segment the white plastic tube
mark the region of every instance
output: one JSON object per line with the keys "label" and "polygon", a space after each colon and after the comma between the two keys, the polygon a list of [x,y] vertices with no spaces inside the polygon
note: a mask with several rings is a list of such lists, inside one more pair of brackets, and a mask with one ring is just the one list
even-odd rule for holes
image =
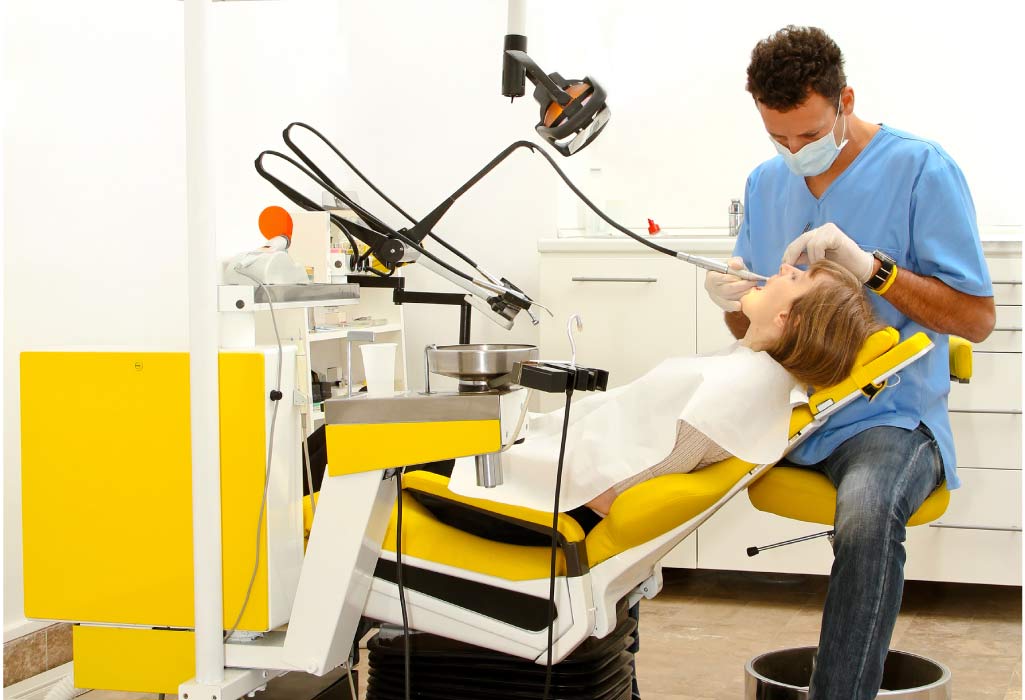
{"label": "white plastic tube", "polygon": [[186,127],[186,154],[188,253],[192,485],[196,672],[196,682],[216,685],[224,680],[224,668],[219,441],[218,341],[217,288],[219,279],[215,245],[212,172],[209,154],[210,135],[207,45],[210,0],[185,0],[184,7]]}
{"label": "white plastic tube", "polygon": [[509,0],[508,5],[508,23],[507,34],[526,36],[526,0]]}

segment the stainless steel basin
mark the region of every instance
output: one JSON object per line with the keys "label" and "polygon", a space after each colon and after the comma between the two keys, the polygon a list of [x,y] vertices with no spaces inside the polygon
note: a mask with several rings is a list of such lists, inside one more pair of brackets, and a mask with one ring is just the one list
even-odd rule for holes
{"label": "stainless steel basin", "polygon": [[536,360],[539,354],[537,346],[522,344],[467,344],[463,345],[427,346],[426,352],[428,371],[440,375],[457,379],[463,383],[484,382],[499,377],[511,371],[515,362]]}

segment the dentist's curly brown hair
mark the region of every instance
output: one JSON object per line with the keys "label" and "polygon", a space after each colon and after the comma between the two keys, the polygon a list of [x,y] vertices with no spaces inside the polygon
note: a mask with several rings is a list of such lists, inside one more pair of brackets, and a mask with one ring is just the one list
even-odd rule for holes
{"label": "dentist's curly brown hair", "polygon": [[820,28],[789,25],[759,42],[753,49],[747,72],[747,89],[758,102],[775,111],[786,112],[799,106],[814,92],[824,97],[835,105],[839,99],[841,91],[846,85],[843,56],[839,46]]}
{"label": "dentist's curly brown hair", "polygon": [[808,291],[793,302],[780,339],[766,351],[799,381],[807,385],[823,388],[835,385],[850,375],[857,355],[870,335],[884,327],[877,319],[860,281],[847,269],[832,261],[822,260],[811,265],[807,271],[815,284]]}

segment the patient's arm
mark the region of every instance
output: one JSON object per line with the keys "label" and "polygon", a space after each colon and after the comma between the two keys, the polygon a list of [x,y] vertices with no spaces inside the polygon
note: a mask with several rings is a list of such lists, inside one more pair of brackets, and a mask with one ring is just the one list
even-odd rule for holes
{"label": "patient's arm", "polygon": [[665,474],[689,472],[700,467],[729,458],[731,455],[702,433],[688,423],[678,420],[676,442],[672,452],[659,463],[615,485],[585,505],[606,516],[613,502],[618,495],[636,484]]}

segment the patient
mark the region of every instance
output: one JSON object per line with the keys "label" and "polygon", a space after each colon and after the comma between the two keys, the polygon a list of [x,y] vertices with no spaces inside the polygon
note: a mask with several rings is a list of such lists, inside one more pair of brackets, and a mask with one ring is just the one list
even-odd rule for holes
{"label": "patient", "polygon": [[[880,327],[859,281],[846,269],[829,261],[820,261],[806,271],[785,265],[762,287],[756,287],[741,299],[741,309],[751,322],[745,338],[713,355],[668,358],[639,379],[602,394],[589,395],[575,403],[570,414],[559,508],[577,517],[585,505],[602,517],[607,514],[616,497],[631,486],[663,474],[687,472],[734,456],[755,464],[775,463],[785,452],[792,406],[807,399],[807,388],[831,386],[848,376],[866,338]],[[478,487],[472,458],[457,460],[448,488],[462,495],[550,511],[554,497],[554,474],[563,425],[563,411],[531,416],[525,442],[503,453],[504,485],[496,490]]]}
{"label": "patient", "polygon": [[[840,382],[850,374],[859,351],[869,336],[880,328],[860,283],[846,268],[824,259],[804,271],[786,264],[762,287],[755,287],[741,299],[741,310],[751,321],[748,331],[739,344],[754,352],[764,352],[803,387],[828,387]],[[733,456],[704,433],[684,420],[678,420],[675,446],[671,453],[659,463],[617,483],[586,504],[600,515],[606,515],[617,496],[632,486],[663,474],[688,472]]]}

